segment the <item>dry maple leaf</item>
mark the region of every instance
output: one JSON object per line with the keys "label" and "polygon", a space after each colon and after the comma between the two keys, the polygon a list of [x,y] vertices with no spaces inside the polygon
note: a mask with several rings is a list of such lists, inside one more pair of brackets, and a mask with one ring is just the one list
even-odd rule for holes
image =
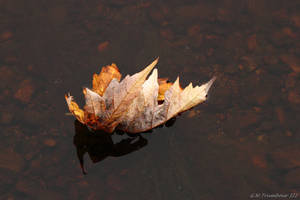
{"label": "dry maple leaf", "polygon": [[151,75],[145,80],[157,63],[157,59],[143,70],[131,76],[127,75],[121,82],[121,75],[115,63],[109,66],[103,67],[99,75],[94,74],[93,79],[93,89],[84,88],[83,92],[85,96],[86,104],[83,111],[73,100],[73,96],[67,95],[65,97],[70,111],[77,119],[77,120],[95,130],[101,129],[107,132],[112,133],[116,128],[129,133],[137,133],[146,131],[164,123],[178,114],[189,109],[206,100],[206,96],[215,79],[215,76],[208,82],[200,86],[193,87],[191,82],[186,88],[182,89],[179,84],[179,77],[173,84],[164,79],[158,79],[157,69],[154,69]]}

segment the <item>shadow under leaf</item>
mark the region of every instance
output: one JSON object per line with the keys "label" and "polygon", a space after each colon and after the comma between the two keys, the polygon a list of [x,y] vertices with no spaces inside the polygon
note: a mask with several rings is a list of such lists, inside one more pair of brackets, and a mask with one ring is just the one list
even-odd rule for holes
{"label": "shadow under leaf", "polygon": [[87,152],[91,160],[95,163],[99,162],[110,156],[114,157],[118,157],[123,156],[138,150],[143,147],[147,145],[148,141],[139,134],[132,136],[128,136],[128,138],[122,139],[120,142],[114,143],[112,139],[112,134],[97,130],[93,132],[88,129],[89,128],[78,121],[76,119],[74,123],[75,129],[75,134],[73,140],[73,142],[76,148],[77,154],[83,174],[87,174],[84,168],[84,156]]}

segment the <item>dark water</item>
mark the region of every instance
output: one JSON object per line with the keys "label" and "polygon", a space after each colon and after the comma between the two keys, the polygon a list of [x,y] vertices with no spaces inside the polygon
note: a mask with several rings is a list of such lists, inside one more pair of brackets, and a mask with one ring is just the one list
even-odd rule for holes
{"label": "dark water", "polygon": [[[105,1],[48,1],[0,0],[0,109],[1,138],[0,145],[0,199],[108,199],[206,199],[286,199],[300,195],[300,106],[300,45],[299,41],[300,13],[300,2],[296,0],[282,1],[239,0],[187,1],[123,1],[119,0]],[[158,56],[160,57],[158,68],[160,77],[168,77],[173,81],[179,74],[182,87],[189,83],[202,84],[214,75],[218,77],[210,92],[208,101],[177,117],[176,122],[168,127],[159,128],[135,138],[127,135],[115,134],[111,137],[100,134],[96,136],[88,132],[70,116],[66,115],[68,111],[64,98],[65,93],[70,92],[82,106],[83,104],[82,86],[91,86],[92,74],[100,71],[101,66],[115,62],[123,75],[136,73]],[[83,175],[78,157],[83,157],[87,175]],[[266,195],[281,195],[274,198]]]}

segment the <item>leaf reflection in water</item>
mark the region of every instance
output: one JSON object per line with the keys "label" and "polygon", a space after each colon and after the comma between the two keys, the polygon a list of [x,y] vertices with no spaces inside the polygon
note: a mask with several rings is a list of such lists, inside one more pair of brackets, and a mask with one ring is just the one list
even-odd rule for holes
{"label": "leaf reflection in water", "polygon": [[124,139],[117,143],[114,143],[112,139],[112,134],[99,130],[93,132],[89,130],[86,126],[79,122],[80,121],[75,120],[74,124],[75,128],[75,135],[73,139],[73,142],[76,148],[77,154],[83,174],[87,174],[84,168],[84,156],[87,152],[91,160],[95,163],[99,162],[110,156],[114,157],[118,157],[123,156],[138,150],[142,148],[147,145],[148,141],[139,134],[136,134],[132,136],[128,136],[128,138]]}

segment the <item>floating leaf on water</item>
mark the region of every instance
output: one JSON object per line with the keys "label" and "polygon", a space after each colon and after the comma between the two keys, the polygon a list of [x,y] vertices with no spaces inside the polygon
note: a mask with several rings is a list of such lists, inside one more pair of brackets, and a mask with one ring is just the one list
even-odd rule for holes
{"label": "floating leaf on water", "polygon": [[[115,63],[109,66],[103,67],[99,75],[94,74],[93,79],[93,89],[84,88],[83,92],[85,96],[86,104],[83,110],[73,101],[73,97],[69,95],[65,96],[70,112],[75,116],[77,120],[95,130],[103,130],[107,132],[112,133],[116,128],[129,133],[137,133],[147,131],[164,123],[180,113],[189,109],[206,100],[206,97],[209,90],[216,78],[214,77],[208,82],[200,86],[193,87],[191,82],[186,88],[182,89],[179,84],[179,78],[173,83],[167,82],[167,79],[158,79],[158,74],[157,69],[153,70],[159,59],[157,59],[143,70],[131,76],[127,75],[121,82],[121,75]],[[148,76],[153,69],[152,74]]]}

